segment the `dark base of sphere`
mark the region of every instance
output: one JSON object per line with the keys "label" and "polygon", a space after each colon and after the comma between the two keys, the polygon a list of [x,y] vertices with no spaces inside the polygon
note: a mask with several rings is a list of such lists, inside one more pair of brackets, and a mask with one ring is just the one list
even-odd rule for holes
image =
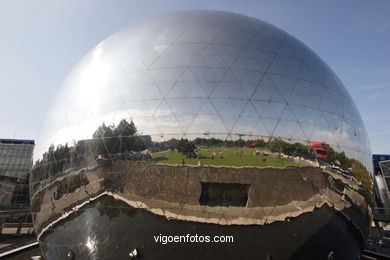
{"label": "dark base of sphere", "polygon": [[[40,238],[40,246],[45,259],[254,259],[258,260],[267,259],[326,259],[355,260],[360,258],[363,242],[350,223],[332,209],[325,206],[311,213],[307,213],[295,218],[262,226],[226,225],[209,224],[186,221],[167,220],[166,218],[153,214],[145,210],[133,208],[122,202],[107,196],[99,199],[89,204],[77,213],[58,223]],[[211,241],[216,236],[231,236],[234,241],[222,243],[211,242],[194,242],[196,234],[199,241],[201,236],[209,236]],[[163,236],[181,236],[182,242],[172,242],[162,243],[168,238]],[[136,249],[136,257],[132,258],[128,255]],[[154,241],[160,236],[160,242]],[[183,239],[188,239],[187,244]]]}

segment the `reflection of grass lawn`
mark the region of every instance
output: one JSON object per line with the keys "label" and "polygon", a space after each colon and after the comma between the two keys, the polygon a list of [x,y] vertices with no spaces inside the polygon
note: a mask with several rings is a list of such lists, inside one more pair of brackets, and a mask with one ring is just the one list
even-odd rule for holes
{"label": "reflection of grass lawn", "polygon": [[257,156],[253,154],[256,150],[252,148],[230,148],[216,147],[214,148],[200,148],[197,152],[198,158],[191,159],[176,151],[166,151],[152,154],[153,160],[158,163],[177,164],[181,164],[184,158],[185,164],[197,165],[199,160],[203,165],[230,166],[272,166],[276,167],[295,166],[303,166],[301,165],[282,158],[275,158],[270,155],[266,156],[262,155]]}

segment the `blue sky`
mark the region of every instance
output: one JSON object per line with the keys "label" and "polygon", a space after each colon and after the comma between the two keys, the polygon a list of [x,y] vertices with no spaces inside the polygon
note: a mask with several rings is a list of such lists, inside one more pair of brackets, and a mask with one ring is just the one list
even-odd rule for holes
{"label": "blue sky", "polygon": [[206,9],[227,10],[252,16],[270,23],[292,34],[314,50],[336,73],[345,85],[358,107],[366,126],[372,147],[374,153],[390,153],[390,1],[349,0],[339,1],[288,0],[272,1],[233,1],[226,0],[204,1],[162,0],[146,1],[116,0],[111,1],[87,0],[82,1],[72,0],[55,1],[49,0],[0,0],[0,101],[0,138],[21,138],[36,139],[54,95],[73,66],[92,48],[102,40],[116,31],[128,25],[156,15],[177,10]]}

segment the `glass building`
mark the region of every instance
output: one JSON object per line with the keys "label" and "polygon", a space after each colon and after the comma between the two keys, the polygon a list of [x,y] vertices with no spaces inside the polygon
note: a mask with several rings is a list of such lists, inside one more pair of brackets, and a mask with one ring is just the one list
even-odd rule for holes
{"label": "glass building", "polygon": [[29,172],[32,166],[33,161],[32,160],[34,145],[34,140],[0,139],[0,207],[14,207],[21,206],[28,207],[29,199],[28,188]]}
{"label": "glass building", "polygon": [[[368,202],[372,189],[370,144],[359,113],[347,91],[333,71],[310,49],[291,35],[263,21],[239,14],[217,11],[185,11],[160,16],[123,29],[101,42],[81,60],[64,83],[47,118],[35,155],[36,160],[31,181],[31,196],[35,225],[44,256],[52,260],[68,254],[83,258],[106,257],[121,258],[138,248],[146,259],[230,257],[234,255],[248,259],[266,259],[267,255],[277,259],[319,259],[335,251],[335,259],[355,259],[359,257],[367,235],[371,212]],[[174,232],[233,232],[242,239],[236,250],[229,247],[186,246],[172,245],[167,249],[150,242],[153,233]],[[278,250],[278,243],[283,243],[286,250]],[[113,245],[122,248],[113,254]],[[108,218],[113,226],[103,225]],[[127,232],[124,236],[118,235],[120,230]]]}
{"label": "glass building", "polygon": [[381,171],[380,166],[380,162],[383,161],[390,160],[390,155],[388,154],[373,154],[372,157],[373,166],[374,174],[376,175],[380,174]]}

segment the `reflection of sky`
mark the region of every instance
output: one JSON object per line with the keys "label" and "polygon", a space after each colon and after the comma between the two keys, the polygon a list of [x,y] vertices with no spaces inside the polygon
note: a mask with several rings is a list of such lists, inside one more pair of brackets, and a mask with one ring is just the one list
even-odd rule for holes
{"label": "reflection of sky", "polygon": [[207,134],[228,138],[242,134],[244,139],[255,136],[272,136],[301,141],[325,141],[333,146],[352,151],[359,150],[369,150],[363,128],[353,125],[362,123],[354,106],[340,82],[321,60],[296,39],[273,27],[243,16],[228,16],[212,14],[195,16],[169,15],[158,21],[152,20],[119,32],[101,43],[83,59],[68,78],[45,127],[46,134],[40,139],[47,143],[37,148],[36,154],[40,154],[49,144],[72,143],[76,140],[91,138],[93,133],[103,122],[107,125],[117,124],[122,119],[133,120],[140,134],[151,135],[165,139],[169,136],[197,136],[203,137]]}

